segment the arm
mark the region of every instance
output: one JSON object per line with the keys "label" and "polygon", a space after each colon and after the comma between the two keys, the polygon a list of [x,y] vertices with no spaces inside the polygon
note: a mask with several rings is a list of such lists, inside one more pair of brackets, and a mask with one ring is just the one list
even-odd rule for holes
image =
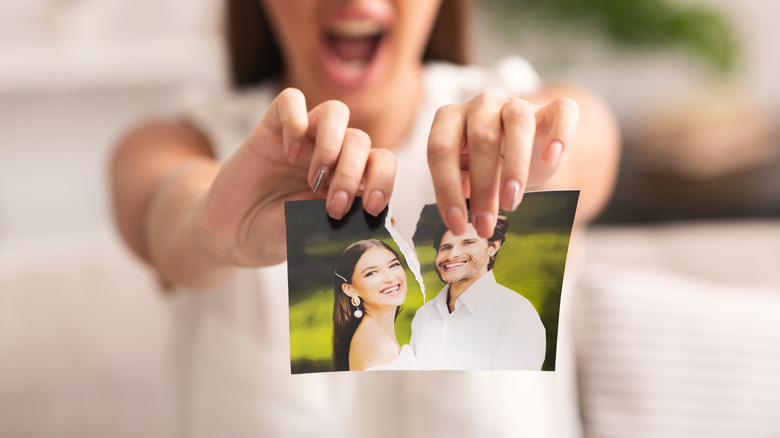
{"label": "arm", "polygon": [[132,251],[144,261],[157,269],[164,283],[179,283],[178,278],[186,279],[180,283],[207,286],[230,274],[230,269],[197,245],[192,214],[199,200],[203,199],[218,169],[208,140],[195,127],[183,122],[158,120],[145,122],[134,129],[121,140],[113,155],[111,165],[112,200],[115,219],[121,235]]}
{"label": "arm", "polygon": [[[326,198],[326,207],[333,218],[341,219],[360,191],[370,194],[363,199],[365,209],[374,214],[381,212],[390,197],[395,173],[395,157],[386,150],[371,149],[370,139],[364,132],[348,127],[349,113],[345,105],[334,101],[325,102],[307,112],[304,96],[297,90],[288,89],[279,94],[249,137],[223,165],[216,164],[205,138],[193,128],[182,124],[157,122],[143,125],[126,136],[117,149],[112,162],[112,179],[115,216],[121,233],[135,253],[152,266],[165,284],[178,284],[198,288],[207,287],[226,280],[235,266],[259,267],[278,263],[286,258],[285,230],[283,208],[286,200]],[[311,192],[320,170],[325,172],[325,181],[317,194]]]}

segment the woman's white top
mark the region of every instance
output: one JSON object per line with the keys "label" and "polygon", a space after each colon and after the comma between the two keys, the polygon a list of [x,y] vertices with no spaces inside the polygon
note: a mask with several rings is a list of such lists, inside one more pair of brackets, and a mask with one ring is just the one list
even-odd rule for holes
{"label": "woman's white top", "polygon": [[[562,321],[556,372],[502,371],[478,372],[411,372],[290,374],[288,303],[286,263],[271,267],[243,270],[227,284],[206,293],[180,293],[173,299],[174,333],[173,345],[180,423],[184,436],[197,437],[434,437],[575,436],[577,432],[575,399],[569,395],[573,374],[564,340],[566,328]],[[413,128],[406,142],[394,150],[399,162],[391,209],[398,231],[410,241],[423,205],[436,202],[426,159],[427,137],[435,111],[443,105],[468,101],[482,91],[521,96],[537,90],[540,80],[527,62],[518,58],[507,58],[489,69],[441,64],[427,65],[424,75],[424,95]],[[219,157],[224,160],[243,142],[262,117],[277,91],[272,85],[238,94],[186,92],[183,104],[190,118],[209,134]]]}
{"label": "woman's white top", "polygon": [[367,368],[366,371],[383,370],[421,370],[421,368],[410,345],[406,344],[401,346],[398,358],[391,362],[373,367]]}

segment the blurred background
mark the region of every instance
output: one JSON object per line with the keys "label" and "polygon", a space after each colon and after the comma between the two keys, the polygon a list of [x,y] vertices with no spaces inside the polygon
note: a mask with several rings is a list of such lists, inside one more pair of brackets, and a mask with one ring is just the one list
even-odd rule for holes
{"label": "blurred background", "polygon": [[[0,3],[0,436],[170,436],[171,426],[165,344],[169,327],[163,298],[157,293],[155,281],[122,246],[112,228],[107,180],[109,152],[119,135],[140,117],[174,112],[178,93],[186,86],[219,86],[225,79],[220,0],[6,0]],[[720,290],[719,297],[738,296],[749,317],[776,306],[780,292],[780,122],[780,61],[776,48],[780,3],[773,0],[647,0],[627,2],[600,0],[480,0],[474,17],[475,61],[486,65],[509,53],[527,57],[545,79],[579,83],[603,97],[616,111],[624,136],[624,158],[614,199],[587,239],[591,262],[625,272],[644,271],[640,277],[628,277],[627,284],[666,279],[665,290],[693,291],[682,319],[706,317],[715,324],[723,319],[690,302],[710,302],[700,289]],[[583,415],[589,436],[610,436],[609,411],[600,394],[611,386],[599,386],[598,361],[609,353],[589,351],[587,339],[578,355],[583,361],[583,398]],[[772,341],[749,353],[756,364],[779,360],[780,328],[770,322],[755,329]],[[619,283],[614,275],[591,281],[590,296],[606,293],[599,285]],[[780,402],[762,392],[759,399],[779,413]],[[615,398],[649,396],[621,389]],[[764,381],[780,386],[771,366]],[[583,332],[596,333],[587,317],[581,321]],[[647,268],[662,270],[664,275],[644,276]],[[778,424],[764,421],[768,429],[780,434]]]}

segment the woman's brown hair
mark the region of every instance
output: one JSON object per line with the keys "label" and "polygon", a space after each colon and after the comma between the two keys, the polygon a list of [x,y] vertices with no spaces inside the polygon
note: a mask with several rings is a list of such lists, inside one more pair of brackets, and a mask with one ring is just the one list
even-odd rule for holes
{"label": "woman's brown hair", "polygon": [[[238,88],[252,85],[277,76],[281,73],[283,66],[282,56],[259,0],[227,0],[227,35],[231,85]],[[470,0],[443,0],[422,60],[438,60],[461,64],[468,63],[468,20],[470,8]]]}
{"label": "woman's brown hair", "polygon": [[[353,315],[356,309],[365,312],[362,301],[357,308],[352,307],[350,298],[343,292],[343,284],[352,284],[355,267],[365,252],[373,248],[383,248],[391,252],[398,260],[398,255],[395,250],[380,240],[371,239],[354,242],[346,248],[338,259],[334,272],[334,282],[333,286],[334,294],[333,326],[332,339],[334,371],[348,371],[350,346],[353,336],[362,319]],[[401,310],[399,306],[395,313],[396,318]]]}

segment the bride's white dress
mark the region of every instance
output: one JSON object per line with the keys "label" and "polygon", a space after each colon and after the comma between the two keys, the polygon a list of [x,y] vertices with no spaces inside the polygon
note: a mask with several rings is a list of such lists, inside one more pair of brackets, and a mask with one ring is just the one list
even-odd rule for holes
{"label": "bride's white dress", "polygon": [[365,370],[421,370],[421,368],[410,345],[402,345],[398,358],[391,362],[377,366],[368,368]]}

